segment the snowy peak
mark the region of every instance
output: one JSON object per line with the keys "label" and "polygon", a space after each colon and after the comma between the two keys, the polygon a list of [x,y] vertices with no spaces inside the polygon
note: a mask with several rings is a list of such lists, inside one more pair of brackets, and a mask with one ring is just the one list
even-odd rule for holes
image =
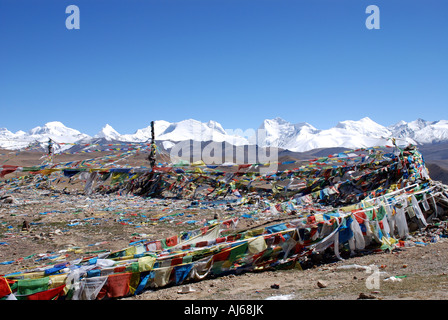
{"label": "snowy peak", "polygon": [[46,123],[43,127],[38,126],[32,129],[27,133],[26,138],[32,140],[42,141],[46,140],[50,138],[57,142],[67,142],[71,143],[79,140],[84,138],[88,138],[89,136],[80,132],[80,131],[65,126],[62,122],[56,121]]}
{"label": "snowy peak", "polygon": [[[151,125],[150,125],[144,128],[140,129],[139,129],[133,134],[125,134],[121,135],[121,140],[131,142],[145,142],[150,141],[152,135],[151,132]],[[169,122],[162,120],[156,120],[158,121],[154,121],[154,129],[155,139],[158,140],[158,138],[165,130],[170,124]]]}
{"label": "snowy peak", "polygon": [[120,139],[120,135],[121,136],[113,127],[108,124],[107,124],[93,137],[96,138],[103,138],[107,140],[115,140]]}
{"label": "snowy peak", "polygon": [[274,119],[266,119],[259,128],[259,132],[257,136],[258,145],[264,147],[277,147],[286,149],[295,144],[296,139],[304,138],[310,135],[316,134],[320,131],[306,122],[304,122],[293,124],[281,118],[278,117]]}
{"label": "snowy peak", "polygon": [[72,129],[66,127],[62,122],[57,121],[54,121],[46,123],[43,127],[38,126],[32,129],[27,132],[31,135],[46,134],[53,134],[58,135],[68,131],[77,131],[75,132],[80,133],[79,131]]}
{"label": "snowy peak", "polygon": [[415,131],[423,129],[428,126],[430,126],[436,123],[436,122],[427,121],[420,118],[418,119],[413,121],[408,124],[410,128],[411,128]]}
{"label": "snowy peak", "polygon": [[266,128],[273,127],[288,126],[292,124],[280,117],[277,117],[273,119],[265,119],[262,124],[261,127]]}
{"label": "snowy peak", "polygon": [[[50,138],[56,141],[63,139],[64,140],[60,142],[73,142],[74,140],[78,140],[82,138],[88,137],[87,135],[83,134],[78,130],[67,127],[61,122],[55,121],[46,123],[43,127],[39,126],[29,130],[27,135],[30,137],[40,141],[43,138]],[[70,141],[66,141],[67,137]]]}
{"label": "snowy peak", "polygon": [[290,128],[294,127],[295,129],[299,129],[303,127],[308,127],[317,130],[316,128],[315,128],[311,125],[305,122],[301,122],[296,124],[294,124],[279,117],[276,117],[278,118],[264,120],[260,127],[261,129],[270,130],[277,130],[285,128]]}
{"label": "snowy peak", "polygon": [[188,119],[175,123],[171,123],[161,134],[155,138],[159,140],[180,141],[191,140],[204,141],[228,142],[237,145],[246,144],[248,143],[245,138],[229,134],[224,130],[220,124],[214,121],[209,121],[205,123],[192,119]]}
{"label": "snowy peak", "polygon": [[0,128],[0,137],[9,138],[9,137],[13,137],[14,134],[6,128]]}
{"label": "snowy peak", "polygon": [[411,139],[420,144],[436,143],[444,141],[448,141],[448,120],[432,121],[426,121],[422,119],[418,119],[410,122],[401,121],[394,125],[389,128],[394,132],[394,137],[402,139]]}
{"label": "snowy peak", "polygon": [[278,118],[270,120],[265,120],[260,128],[266,130],[266,137],[263,142],[262,146],[278,147],[298,152],[306,151],[318,148],[328,148],[339,147],[352,148],[365,147],[390,144],[389,138],[394,135],[392,131],[369,118],[366,117],[359,120],[348,120],[339,122],[332,128],[323,130],[319,130],[307,123],[299,123],[294,125],[282,119]]}
{"label": "snowy peak", "polygon": [[345,130],[350,133],[355,133],[364,135],[372,137],[386,137],[386,138],[390,137],[392,133],[390,130],[367,117],[365,117],[358,121],[348,120],[340,122],[334,128]]}
{"label": "snowy peak", "polygon": [[[4,128],[0,129],[0,147],[14,150],[24,148],[35,142],[47,143],[49,138],[56,142],[63,143],[73,143],[81,140],[90,138],[88,135],[84,134],[77,130],[65,126],[62,122],[57,121],[53,121],[45,124],[46,125],[34,127],[27,132],[20,130],[15,133],[13,133]],[[68,144],[67,146],[57,147],[57,151],[62,151],[62,150],[70,147]]]}
{"label": "snowy peak", "polygon": [[[0,128],[0,147],[8,149],[17,149],[15,148],[19,143],[18,141],[22,140],[26,136],[25,132],[20,130],[15,133],[13,133],[6,128]],[[20,146],[21,148],[24,144],[22,143],[21,142]],[[26,144],[27,142],[24,143]]]}
{"label": "snowy peak", "polygon": [[389,128],[395,132],[401,132],[399,131],[410,132],[414,132],[422,129],[432,124],[434,122],[426,121],[420,118],[411,122],[401,121],[389,127]]}

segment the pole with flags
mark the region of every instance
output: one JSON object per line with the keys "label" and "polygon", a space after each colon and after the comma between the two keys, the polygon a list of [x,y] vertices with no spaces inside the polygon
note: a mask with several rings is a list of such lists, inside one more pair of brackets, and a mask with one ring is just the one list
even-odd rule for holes
{"label": "pole with flags", "polygon": [[156,157],[156,151],[155,140],[154,125],[154,121],[151,121],[151,146],[150,153],[148,156],[148,160],[150,163],[151,171],[155,167]]}

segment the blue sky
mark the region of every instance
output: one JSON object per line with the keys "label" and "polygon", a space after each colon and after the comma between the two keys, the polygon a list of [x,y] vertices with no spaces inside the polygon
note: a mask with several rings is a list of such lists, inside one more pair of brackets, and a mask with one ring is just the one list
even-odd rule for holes
{"label": "blue sky", "polygon": [[[367,116],[384,125],[391,125],[401,120],[410,121],[420,118],[427,120],[448,119],[448,2],[443,0],[307,0],[38,0],[0,0],[0,126],[12,131],[25,130],[56,120],[93,136],[107,123],[123,134],[148,126],[151,120],[165,120],[173,122],[191,118],[203,121],[216,120],[226,129],[242,129],[257,128],[265,118],[281,117],[293,123],[308,122],[320,129],[326,129],[343,120],[357,120]],[[365,25],[367,5],[378,5],[380,12],[380,30],[368,30]],[[80,30],[68,30],[65,25],[67,6],[73,4],[80,8]]]}

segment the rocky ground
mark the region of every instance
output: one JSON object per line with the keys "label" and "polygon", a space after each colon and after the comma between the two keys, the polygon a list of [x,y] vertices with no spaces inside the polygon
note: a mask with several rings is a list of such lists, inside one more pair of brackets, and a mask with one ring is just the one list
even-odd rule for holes
{"label": "rocky ground", "polygon": [[[389,300],[444,300],[448,298],[448,268],[447,263],[448,253],[448,242],[440,241],[426,246],[418,246],[389,253],[372,254],[359,257],[355,257],[339,262],[319,265],[305,270],[295,269],[280,271],[269,271],[258,273],[250,273],[213,279],[190,284],[188,289],[189,293],[182,293],[182,287],[173,287],[145,293],[135,297],[125,299],[150,300],[247,300],[262,300],[266,299],[289,300],[349,300],[366,299]],[[370,270],[366,267],[371,266]]]}
{"label": "rocky ground", "polygon": [[[51,192],[47,190],[25,190],[15,193],[11,201],[2,202],[0,209],[0,275],[44,265],[63,259],[71,260],[109,250],[118,250],[129,246],[130,242],[142,239],[158,239],[176,234],[181,231],[195,229],[217,218],[226,219],[250,208],[233,208],[226,205],[198,205],[189,201],[154,200],[116,195],[86,197],[81,194],[67,194]],[[192,283],[179,287],[169,287],[153,291],[147,291],[138,296],[125,298],[129,300],[247,300],[281,299],[298,300],[335,300],[376,299],[391,300],[404,299],[409,300],[448,299],[448,240],[444,237],[447,225],[443,222],[423,232],[414,233],[407,245],[389,252],[366,251],[363,256],[345,257],[344,261],[318,260],[298,265],[293,269],[234,275]],[[239,228],[246,228],[266,223],[271,218],[260,216],[256,218],[240,219]]]}

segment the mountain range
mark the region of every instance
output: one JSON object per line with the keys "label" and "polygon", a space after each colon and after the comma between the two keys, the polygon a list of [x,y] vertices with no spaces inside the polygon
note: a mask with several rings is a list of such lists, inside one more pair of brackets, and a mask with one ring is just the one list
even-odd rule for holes
{"label": "mountain range", "polygon": [[[256,129],[226,130],[216,121],[201,122],[193,119],[189,119],[172,123],[162,120],[155,121],[155,138],[168,149],[176,142],[191,140],[204,142],[209,141],[224,142],[237,146],[252,145],[256,144],[260,147],[274,147],[295,152],[302,152],[322,148],[355,148],[392,145],[391,138],[395,138],[399,145],[413,144],[418,145],[435,144],[448,141],[448,120],[430,121],[420,119],[410,122],[401,121],[391,126],[386,127],[366,117],[356,121],[352,120],[341,121],[331,128],[327,129],[318,129],[308,123],[292,123],[280,118],[267,119]],[[54,121],[34,128],[26,132],[21,130],[14,133],[5,128],[0,128],[0,148],[18,150],[26,147],[35,142],[47,142],[49,138],[59,143],[77,143],[81,144],[94,143],[98,141],[114,142],[134,142],[138,143],[150,141],[151,135],[151,126],[136,130],[134,134],[120,134],[111,126],[107,123],[95,136],[90,136],[75,129],[69,128],[59,121]],[[56,151],[62,151],[74,146],[66,145]]]}

